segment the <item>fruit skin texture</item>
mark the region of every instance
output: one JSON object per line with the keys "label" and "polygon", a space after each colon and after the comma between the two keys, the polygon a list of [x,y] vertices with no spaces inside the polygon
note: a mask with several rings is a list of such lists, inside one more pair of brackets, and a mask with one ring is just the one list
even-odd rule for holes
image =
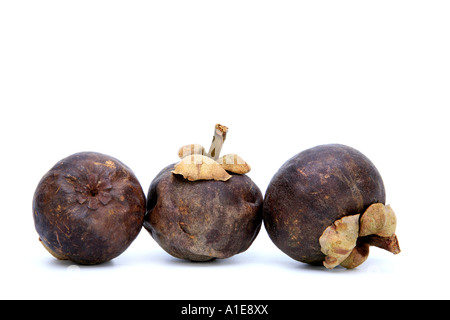
{"label": "fruit skin texture", "polygon": [[117,159],[103,154],[92,152],[82,152],[70,156],[58,162],[40,181],[35,192],[33,200],[33,215],[36,229],[43,244],[54,256],[60,259],[66,259],[81,264],[95,264],[108,261],[120,255],[132,242],[136,238],[142,227],[146,208],[145,195],[140,184],[132,171]]}
{"label": "fruit skin texture", "polygon": [[362,213],[373,203],[385,203],[385,188],[379,172],[368,158],[358,151],[346,145],[332,144],[318,146],[301,152],[290,159],[279,169],[270,182],[265,194],[263,215],[265,227],[271,239],[279,249],[294,259],[303,262],[313,264],[322,264],[325,256],[321,251],[319,239],[326,228],[342,217]]}
{"label": "fruit skin texture", "polygon": [[259,232],[262,222],[262,210],[263,198],[260,190],[248,176],[235,174],[227,181],[203,180],[189,181],[178,175],[172,174],[174,163],[163,169],[151,183],[148,194],[147,213],[144,222],[144,226],[161,247],[170,254],[178,258],[194,261],[206,261],[218,258],[228,258],[249,248]]}

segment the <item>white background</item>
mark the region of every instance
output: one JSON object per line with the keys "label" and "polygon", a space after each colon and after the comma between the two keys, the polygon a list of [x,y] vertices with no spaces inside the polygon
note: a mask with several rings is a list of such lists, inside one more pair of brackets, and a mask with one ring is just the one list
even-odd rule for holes
{"label": "white background", "polygon": [[[444,1],[58,1],[1,1],[0,6],[0,136],[1,142],[0,299],[312,299],[449,299],[448,242],[450,176],[449,172],[450,42],[450,2]],[[248,251],[228,259],[205,263],[192,263],[175,259],[163,251],[144,229],[126,252],[111,262],[96,266],[79,266],[53,259],[40,244],[34,226],[31,207],[33,194],[40,179],[58,160],[78,151],[97,151],[116,157],[132,168],[146,193],[154,176],[167,164],[177,161],[177,149],[184,144],[197,143],[209,146],[216,122],[229,126],[229,132],[222,153],[238,153],[252,165],[250,176],[264,192],[273,174],[290,157],[303,150],[323,143],[343,143],[360,150],[374,162],[383,177],[388,201],[397,213],[399,238],[402,253],[396,256],[375,248],[366,262],[356,270],[316,268],[292,260],[273,245],[264,228]]]}

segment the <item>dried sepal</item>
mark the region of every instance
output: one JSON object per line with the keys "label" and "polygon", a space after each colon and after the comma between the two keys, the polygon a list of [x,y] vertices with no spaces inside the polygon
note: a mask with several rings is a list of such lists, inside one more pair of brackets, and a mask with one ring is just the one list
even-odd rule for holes
{"label": "dried sepal", "polygon": [[321,250],[326,256],[323,264],[328,268],[331,269],[339,265],[349,269],[355,268],[364,262],[368,258],[370,246],[375,246],[396,254],[400,253],[398,240],[395,234],[397,220],[394,212],[390,206],[379,203],[374,203],[363,214],[350,216],[345,217],[336,221],[324,231],[319,241],[321,246]]}
{"label": "dried sepal", "polygon": [[385,206],[384,204],[380,203],[375,203],[370,206],[364,213],[361,217],[360,224],[360,231],[359,236],[377,235],[383,237],[389,237],[395,234],[396,226],[397,222],[395,214],[390,205]]}
{"label": "dried sepal", "polygon": [[341,261],[340,265],[348,269],[352,269],[355,268],[360,265],[366,261],[369,255],[369,251],[370,245],[367,243],[362,242],[362,243],[356,245],[353,249],[349,256],[342,262]]}
{"label": "dried sepal", "polygon": [[226,181],[232,177],[218,163],[209,157],[197,154],[195,154],[183,158],[178,164],[176,164],[172,173],[182,175],[186,179],[190,181],[205,180],[213,180]]}
{"label": "dried sepal", "polygon": [[325,229],[325,230],[319,239],[322,253],[326,255],[325,259],[323,263],[326,268],[332,269],[342,263],[351,253],[356,244],[359,233],[359,221],[360,215],[355,215],[347,216],[335,221],[332,225]]}
{"label": "dried sepal", "polygon": [[184,157],[195,154],[206,155],[206,152],[204,147],[199,144],[190,144],[184,146],[179,149],[178,154],[179,158],[183,159]]}
{"label": "dried sepal", "polygon": [[244,161],[241,157],[236,154],[228,154],[219,158],[217,161],[225,170],[231,172],[239,174],[244,174],[248,173],[251,169],[250,165]]}

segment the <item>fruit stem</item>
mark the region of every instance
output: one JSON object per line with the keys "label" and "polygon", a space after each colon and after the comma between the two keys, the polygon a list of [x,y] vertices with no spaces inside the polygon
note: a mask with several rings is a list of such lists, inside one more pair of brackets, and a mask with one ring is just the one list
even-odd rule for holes
{"label": "fruit stem", "polygon": [[394,254],[397,254],[401,252],[398,241],[397,237],[394,233],[392,236],[388,237],[382,237],[377,235],[373,235],[367,236],[362,238],[362,241],[372,246],[376,246],[377,247],[388,251]]}
{"label": "fruit stem", "polygon": [[208,153],[207,156],[215,160],[219,158],[222,147],[224,142],[226,138],[226,134],[228,130],[228,127],[218,124],[216,124],[213,139]]}

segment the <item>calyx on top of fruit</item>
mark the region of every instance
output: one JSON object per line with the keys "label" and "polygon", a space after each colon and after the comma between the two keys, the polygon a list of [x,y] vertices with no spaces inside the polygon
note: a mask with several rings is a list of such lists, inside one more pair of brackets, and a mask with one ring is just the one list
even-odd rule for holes
{"label": "calyx on top of fruit", "polygon": [[339,265],[349,269],[355,268],[364,262],[368,258],[370,244],[386,250],[394,254],[400,253],[399,243],[395,234],[397,222],[396,216],[390,205],[385,206],[382,202],[373,204],[362,214],[346,216],[336,221],[324,231],[319,240],[322,253],[326,255],[323,265],[330,270]]}
{"label": "calyx on top of fruit", "polygon": [[213,138],[208,154],[203,146],[196,144],[185,145],[178,150],[178,155],[182,160],[176,164],[172,173],[181,175],[186,179],[190,181],[205,180],[209,180],[226,181],[232,177],[228,172],[239,174],[246,174],[251,170],[250,166],[237,154],[228,154],[220,157],[220,153],[228,131],[228,127],[216,123]]}

